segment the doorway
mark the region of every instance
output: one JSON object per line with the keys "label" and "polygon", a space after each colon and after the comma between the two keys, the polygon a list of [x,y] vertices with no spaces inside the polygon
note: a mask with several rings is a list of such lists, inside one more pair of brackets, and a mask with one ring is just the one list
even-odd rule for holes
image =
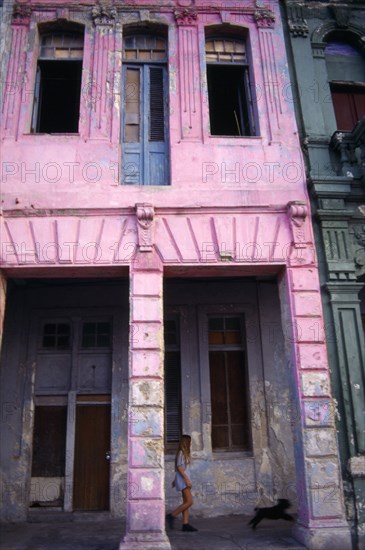
{"label": "doorway", "polygon": [[34,353],[35,384],[33,399],[35,407],[35,419],[33,429],[33,449],[30,500],[30,507],[56,507],[68,511],[96,511],[109,510],[110,476],[112,350],[113,323],[111,314],[106,311],[67,311],[55,310],[52,314],[39,312],[32,321]]}
{"label": "doorway", "polygon": [[76,409],[74,470],[73,497],[73,510],[109,510],[110,440],[110,404],[90,404],[86,401],[77,404]]}

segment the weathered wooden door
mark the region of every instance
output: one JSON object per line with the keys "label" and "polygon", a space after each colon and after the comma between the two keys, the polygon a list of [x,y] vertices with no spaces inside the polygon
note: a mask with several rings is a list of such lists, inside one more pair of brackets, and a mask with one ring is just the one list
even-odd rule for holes
{"label": "weathered wooden door", "polygon": [[109,510],[109,488],[110,414],[110,404],[77,404],[76,411],[75,449],[73,505],[74,510]]}
{"label": "weathered wooden door", "polygon": [[122,121],[122,183],[145,185],[168,185],[168,145],[167,70],[166,66],[167,56],[166,42],[164,38],[151,35],[127,36],[124,41],[123,60],[123,98]]}
{"label": "weathered wooden door", "polygon": [[123,160],[122,167],[124,183],[130,183],[148,185],[160,185],[167,184],[167,152],[165,102],[165,68],[160,66],[140,65],[142,66],[125,66],[124,71],[124,80],[125,84],[124,95],[123,140]]}

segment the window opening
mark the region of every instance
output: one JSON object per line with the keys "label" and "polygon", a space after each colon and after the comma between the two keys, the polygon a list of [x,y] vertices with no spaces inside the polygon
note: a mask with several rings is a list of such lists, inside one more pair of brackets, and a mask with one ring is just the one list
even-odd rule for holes
{"label": "window opening", "polygon": [[79,117],[81,84],[83,48],[83,34],[78,32],[53,32],[41,36],[41,41],[38,60],[33,115],[32,131],[36,133],[77,133]]}
{"label": "window opening", "polygon": [[365,61],[361,54],[353,47],[347,43],[339,41],[334,41],[327,44],[325,50],[325,56],[332,99],[338,130],[347,131],[351,131],[361,117],[365,115]]}
{"label": "window opening", "polygon": [[210,135],[243,136],[249,136],[256,135],[249,71],[246,52],[246,45],[244,41],[230,38],[214,38],[206,40],[206,56],[210,125]]}
{"label": "window opening", "polygon": [[82,326],[82,348],[101,347],[110,347],[111,343],[111,323],[107,322],[85,322]]}
{"label": "window opening", "polygon": [[71,328],[69,324],[65,323],[47,323],[43,325],[42,346],[43,348],[64,349],[68,349],[70,346],[70,342]]}

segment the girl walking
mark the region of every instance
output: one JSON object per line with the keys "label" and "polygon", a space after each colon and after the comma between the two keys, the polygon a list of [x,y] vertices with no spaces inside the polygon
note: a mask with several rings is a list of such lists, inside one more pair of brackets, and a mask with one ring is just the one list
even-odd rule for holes
{"label": "girl walking", "polygon": [[174,524],[174,519],[182,512],[183,520],[182,531],[189,532],[197,531],[198,530],[189,524],[189,510],[193,503],[191,492],[192,483],[190,479],[190,467],[189,469],[191,458],[190,452],[191,446],[191,437],[188,435],[182,435],[180,440],[175,459],[175,479],[173,483],[177,491],[181,491],[182,495],[183,503],[171,513],[167,514],[166,518],[169,528],[173,530]]}

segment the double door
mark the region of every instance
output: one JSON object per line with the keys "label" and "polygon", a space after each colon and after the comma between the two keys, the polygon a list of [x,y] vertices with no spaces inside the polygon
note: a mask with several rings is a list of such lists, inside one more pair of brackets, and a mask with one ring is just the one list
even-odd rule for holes
{"label": "double door", "polygon": [[109,510],[111,414],[112,338],[112,316],[70,316],[66,315],[48,316],[37,315],[33,324],[33,351],[35,360],[33,364],[35,381],[34,396],[34,412],[30,506],[37,507],[60,507],[66,510]]}

